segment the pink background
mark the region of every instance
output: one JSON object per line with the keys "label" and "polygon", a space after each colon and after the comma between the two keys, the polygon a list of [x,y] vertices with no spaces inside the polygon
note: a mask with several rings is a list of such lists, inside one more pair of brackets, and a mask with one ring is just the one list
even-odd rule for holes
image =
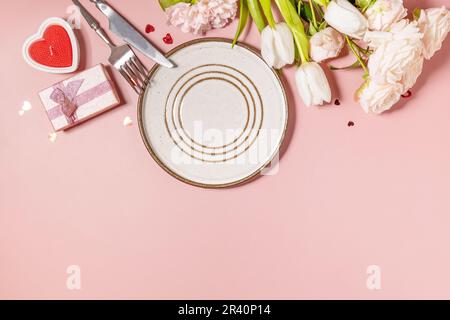
{"label": "pink background", "polygon": [[[7,1],[0,12],[2,48],[0,127],[0,298],[60,298],[64,299],[99,298],[179,299],[202,298],[302,299],[307,298],[450,298],[450,201],[448,184],[450,179],[450,58],[450,42],[428,63],[411,99],[404,99],[396,109],[381,116],[368,116],[353,100],[353,94],[361,81],[361,71],[346,71],[330,74],[334,95],[342,105],[308,109],[301,103],[293,85],[293,69],[285,71],[291,105],[291,119],[278,175],[264,177],[244,186],[226,190],[204,190],[180,183],[165,173],[149,156],[141,140],[136,122],[131,128],[121,125],[125,115],[136,119],[136,96],[117,73],[113,73],[126,104],[59,136],[54,144],[47,139],[51,127],[38,98],[38,91],[68,76],[44,74],[29,67],[21,59],[21,46],[25,39],[37,30],[41,22],[51,16],[65,17],[70,1],[50,0]],[[166,24],[165,16],[154,0],[111,1],[114,5],[141,29],[150,22],[157,30],[148,37],[164,51],[193,38]],[[80,34],[83,68],[105,62],[109,50],[84,23]],[[66,267],[79,264],[82,272],[82,291],[71,291],[66,288]],[[382,269],[382,290],[371,291],[366,288],[366,267],[377,264]],[[447,0],[406,0],[408,8],[442,6]],[[211,32],[207,35],[233,37],[234,24],[224,30]],[[30,100],[34,108],[21,117],[17,114],[24,100]],[[252,28],[245,41],[258,47],[258,33]],[[175,45],[165,45],[161,39],[168,32],[173,34]],[[84,2],[105,26],[107,22],[88,1]],[[355,121],[355,127],[346,126],[349,121]]]}

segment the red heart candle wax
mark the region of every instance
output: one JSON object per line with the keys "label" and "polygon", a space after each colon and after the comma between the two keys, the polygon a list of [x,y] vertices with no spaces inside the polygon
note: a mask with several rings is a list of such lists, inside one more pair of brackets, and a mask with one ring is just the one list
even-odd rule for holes
{"label": "red heart candle wax", "polygon": [[71,67],[73,63],[73,50],[70,37],[66,30],[62,26],[56,25],[49,25],[46,29],[43,35],[43,38],[36,41],[31,44],[28,50],[29,56],[36,62],[45,66],[57,68],[62,68]]}

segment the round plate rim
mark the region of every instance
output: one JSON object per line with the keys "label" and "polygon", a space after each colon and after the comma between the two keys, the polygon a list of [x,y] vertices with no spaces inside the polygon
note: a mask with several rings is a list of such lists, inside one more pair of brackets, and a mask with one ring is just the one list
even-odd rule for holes
{"label": "round plate rim", "polygon": [[[143,118],[144,96],[150,81],[146,81],[138,100],[137,116],[140,134],[148,152],[156,163],[165,171],[170,175],[180,181],[193,186],[209,189],[220,189],[237,186],[241,185],[250,181],[258,176],[264,168],[265,168],[272,162],[276,155],[276,152],[270,159],[257,169],[247,176],[236,181],[220,184],[210,184],[193,181],[182,176],[170,169],[158,156],[150,144],[146,136],[145,131]],[[209,38],[194,39],[177,46],[165,54],[168,59],[175,53],[185,48],[199,43],[214,42],[220,42],[232,44],[232,40],[226,38],[216,37],[207,37]],[[282,135],[279,143],[275,150],[278,153],[285,139],[289,117],[289,109],[286,91],[282,80],[278,72],[269,66],[270,69],[280,85],[282,90],[285,108],[285,112],[286,116]],[[248,44],[238,43],[236,45],[249,51],[265,62],[258,50]],[[149,72],[147,79],[151,79],[155,72],[161,67],[159,64],[155,64]]]}

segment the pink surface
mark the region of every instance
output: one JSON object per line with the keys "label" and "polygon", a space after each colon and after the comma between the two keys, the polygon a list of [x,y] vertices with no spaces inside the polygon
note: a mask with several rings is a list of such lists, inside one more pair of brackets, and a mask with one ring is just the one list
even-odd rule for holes
{"label": "pink surface", "polygon": [[[0,129],[0,298],[60,298],[64,299],[97,298],[265,298],[450,298],[450,203],[448,183],[450,179],[450,58],[450,39],[431,62],[426,63],[425,70],[410,99],[405,99],[397,109],[380,116],[368,116],[353,100],[353,93],[360,83],[360,71],[346,71],[333,74],[334,97],[341,99],[341,105],[321,108],[305,108],[295,92],[292,69],[285,72],[291,99],[291,120],[278,175],[264,177],[244,186],[227,190],[203,190],[183,184],[169,176],[153,162],[142,143],[136,123],[131,127],[121,125],[125,115],[136,119],[136,96],[117,73],[112,72],[126,104],[61,135],[53,145],[46,136],[52,129],[36,93],[68,76],[44,74],[29,67],[21,59],[21,46],[25,39],[36,31],[42,21],[51,16],[65,17],[70,1],[50,0],[7,1],[0,11],[2,50]],[[142,30],[149,22],[157,28],[149,36],[163,51],[193,38],[165,24],[165,16],[154,0],[110,1]],[[108,50],[83,21],[80,33],[83,68],[105,62]],[[379,265],[382,272],[382,289],[371,291],[366,286],[368,265]],[[68,290],[66,269],[70,265],[81,266],[82,290]],[[448,5],[447,0],[405,0],[409,8]],[[221,31],[209,32],[209,36],[233,37],[233,25]],[[18,114],[24,100],[29,100],[34,107],[21,118]],[[258,46],[258,33],[253,28],[245,40]],[[165,45],[161,40],[168,31],[174,36],[174,45]],[[83,1],[106,27],[106,22],[88,1]],[[354,121],[355,127],[347,127],[348,121]]]}

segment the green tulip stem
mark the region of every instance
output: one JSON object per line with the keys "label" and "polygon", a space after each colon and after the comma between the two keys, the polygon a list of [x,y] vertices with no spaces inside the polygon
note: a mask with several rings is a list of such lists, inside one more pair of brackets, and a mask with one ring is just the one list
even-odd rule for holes
{"label": "green tulip stem", "polygon": [[348,36],[346,34],[345,38],[350,49],[357,59],[363,69],[364,69],[365,73],[365,74],[369,74],[368,68],[367,67],[365,63],[361,57],[360,54],[354,46],[354,45]]}
{"label": "green tulip stem", "polygon": [[249,11],[248,9],[246,0],[240,0],[240,9],[239,22],[238,27],[236,31],[235,36],[232,43],[232,47],[234,47],[238,41],[239,38],[246,26],[248,21],[249,15]]}
{"label": "green tulip stem", "polygon": [[269,24],[269,25],[272,29],[275,28],[276,23],[274,18],[273,15],[271,5],[271,0],[260,0],[260,3],[265,16]]}
{"label": "green tulip stem", "polygon": [[305,63],[309,61],[309,40],[305,32],[302,19],[300,17],[296,9],[290,0],[275,0],[276,3],[285,21],[289,27],[293,35],[297,49],[300,55],[301,63]]}
{"label": "green tulip stem", "polygon": [[259,31],[260,33],[266,27],[266,23],[262,13],[261,10],[260,5],[258,0],[245,0],[247,1],[247,5],[251,16]]}
{"label": "green tulip stem", "polygon": [[316,30],[318,27],[317,23],[316,14],[314,9],[313,2],[312,0],[309,0],[309,3],[312,15],[313,21],[313,25]]}
{"label": "green tulip stem", "polygon": [[314,2],[323,7],[327,7],[330,1],[331,0],[313,0]]}

